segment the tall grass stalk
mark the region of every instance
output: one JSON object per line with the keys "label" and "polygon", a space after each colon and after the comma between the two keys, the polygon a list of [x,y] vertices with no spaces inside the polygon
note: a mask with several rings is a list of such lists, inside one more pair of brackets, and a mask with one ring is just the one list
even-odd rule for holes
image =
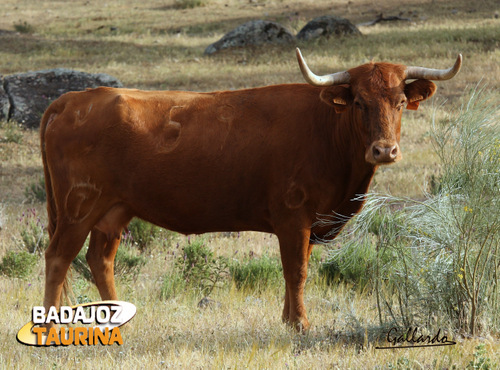
{"label": "tall grass stalk", "polygon": [[[342,249],[330,249],[330,262],[337,264],[344,270],[359,270],[357,264],[362,263],[365,268],[360,280],[370,280],[376,293],[380,324],[390,321],[399,326],[421,325],[428,326],[440,324],[474,336],[480,331],[500,332],[500,320],[498,313],[500,309],[499,285],[500,197],[500,136],[499,123],[500,109],[494,95],[486,93],[485,88],[474,88],[460,110],[439,121],[434,119],[431,134],[434,147],[442,166],[435,190],[421,201],[388,195],[370,194],[367,198],[364,209],[341,235]],[[374,257],[360,262],[359,255]]]}

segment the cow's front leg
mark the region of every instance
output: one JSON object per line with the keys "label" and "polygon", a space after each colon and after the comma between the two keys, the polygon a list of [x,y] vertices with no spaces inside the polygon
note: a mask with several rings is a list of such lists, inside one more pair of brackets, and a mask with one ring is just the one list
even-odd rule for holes
{"label": "cow's front leg", "polygon": [[303,299],[303,295],[307,274],[308,261],[311,248],[309,243],[310,233],[309,228],[290,232],[290,230],[278,234],[280,245],[281,258],[283,266],[284,277],[286,282],[285,301],[283,313],[283,320],[294,326],[299,331],[305,331],[310,327]]}

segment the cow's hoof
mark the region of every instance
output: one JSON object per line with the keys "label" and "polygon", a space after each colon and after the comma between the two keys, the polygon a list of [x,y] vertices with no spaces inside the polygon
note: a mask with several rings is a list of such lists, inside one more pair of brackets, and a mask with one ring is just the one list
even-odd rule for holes
{"label": "cow's hoof", "polygon": [[299,333],[305,334],[309,329],[310,325],[308,321],[307,318],[297,319],[295,321],[291,321],[283,316],[282,318],[283,322],[292,327]]}

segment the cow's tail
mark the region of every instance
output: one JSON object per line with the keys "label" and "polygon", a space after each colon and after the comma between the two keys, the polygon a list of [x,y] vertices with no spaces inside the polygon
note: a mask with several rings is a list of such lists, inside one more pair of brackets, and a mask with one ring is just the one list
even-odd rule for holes
{"label": "cow's tail", "polygon": [[47,160],[45,144],[45,137],[47,126],[54,121],[57,116],[56,111],[50,106],[46,111],[43,116],[40,125],[40,143],[42,158],[44,172],[45,182],[46,198],[47,202],[48,224],[48,229],[49,237],[51,240],[54,234],[57,222],[57,211],[53,191],[51,178]]}
{"label": "cow's tail", "polygon": [[[40,125],[40,142],[43,166],[44,172],[48,220],[48,224],[47,228],[49,236],[51,242],[56,229],[57,221],[57,211],[52,182],[46,154],[45,139],[47,126],[51,124],[56,119],[58,114],[60,111],[57,107],[56,103],[52,103],[46,110],[42,118]],[[68,277],[72,274],[71,266],[64,280],[62,297],[70,305],[72,300],[71,297],[74,297]]]}

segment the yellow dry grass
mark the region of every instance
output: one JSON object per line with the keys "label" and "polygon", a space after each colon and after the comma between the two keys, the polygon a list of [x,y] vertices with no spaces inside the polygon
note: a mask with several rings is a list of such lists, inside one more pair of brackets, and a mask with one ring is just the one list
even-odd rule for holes
{"label": "yellow dry grass", "polygon": [[[0,367],[5,368],[111,368],[162,368],[166,367],[183,368],[335,368],[342,369],[375,368],[466,368],[471,361],[478,345],[483,343],[492,364],[498,364],[500,345],[497,340],[489,336],[473,339],[453,338],[459,342],[456,346],[384,350],[375,348],[379,343],[368,340],[368,330],[378,325],[375,298],[344,285],[333,288],[317,281],[309,282],[306,299],[313,328],[305,335],[297,334],[280,322],[283,286],[269,287],[262,292],[240,291],[233,287],[217,290],[213,297],[221,306],[203,309],[196,307],[200,297],[190,291],[165,301],[158,298],[162,276],[172,267],[172,259],[163,251],[153,249],[148,263],[136,281],[130,282],[118,279],[118,293],[121,299],[134,303],[139,311],[131,323],[121,330],[124,342],[121,346],[101,346],[50,348],[41,348],[22,346],[14,340],[18,329],[29,320],[32,308],[43,300],[43,269],[41,261],[28,281],[0,277],[3,300],[0,306],[3,313],[0,317]],[[266,241],[261,234],[243,233],[240,237],[239,248],[249,250],[254,246],[269,243],[271,248],[277,248],[275,241]],[[86,295],[93,300],[98,300],[98,294],[94,286],[77,279],[74,288],[76,295]],[[215,250],[221,250],[233,241],[215,237],[210,243]],[[184,244],[183,236],[176,240]]]}

